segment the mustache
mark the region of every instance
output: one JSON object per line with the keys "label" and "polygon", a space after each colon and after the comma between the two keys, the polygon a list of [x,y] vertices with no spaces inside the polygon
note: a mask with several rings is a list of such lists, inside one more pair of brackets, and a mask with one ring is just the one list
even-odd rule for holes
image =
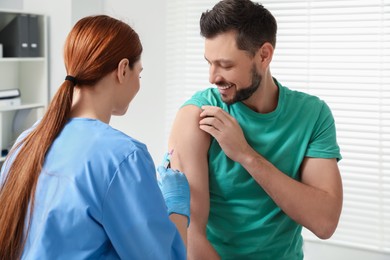
{"label": "mustache", "polygon": [[224,86],[231,85],[231,84],[225,81],[219,81],[214,84],[217,86]]}

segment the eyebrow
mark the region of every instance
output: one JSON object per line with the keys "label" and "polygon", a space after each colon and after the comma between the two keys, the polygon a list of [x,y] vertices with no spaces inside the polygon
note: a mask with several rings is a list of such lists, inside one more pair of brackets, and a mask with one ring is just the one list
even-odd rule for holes
{"label": "eyebrow", "polygon": [[[213,62],[216,63],[214,62],[219,63],[226,63],[230,64],[234,62],[232,60],[224,59],[218,59]],[[207,56],[204,56],[205,60],[210,63],[212,63],[205,57]]]}

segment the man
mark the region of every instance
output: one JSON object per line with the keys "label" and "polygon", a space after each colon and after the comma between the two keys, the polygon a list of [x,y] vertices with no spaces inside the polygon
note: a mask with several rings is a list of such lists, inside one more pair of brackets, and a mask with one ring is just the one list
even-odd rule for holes
{"label": "man", "polygon": [[169,141],[169,148],[175,151],[171,160],[172,166],[186,173],[191,188],[191,222],[188,235],[188,259],[260,259],[285,260],[303,259],[301,230],[303,225],[321,239],[330,238],[337,227],[342,207],[342,184],[337,162],[341,157],[336,138],[334,119],[328,106],[317,97],[288,89],[271,76],[270,67],[276,41],[277,24],[271,13],[261,5],[247,0],[225,0],[216,4],[213,9],[202,14],[200,22],[201,33],[205,38],[205,58],[209,64],[209,81],[217,86],[197,93],[178,110]]}

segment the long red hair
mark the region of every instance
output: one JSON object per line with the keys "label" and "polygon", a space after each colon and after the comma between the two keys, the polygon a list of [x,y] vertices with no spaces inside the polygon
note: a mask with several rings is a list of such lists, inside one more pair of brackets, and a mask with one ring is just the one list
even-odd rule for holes
{"label": "long red hair", "polygon": [[[64,81],[54,96],[48,107],[44,116],[33,130],[13,148],[5,163],[10,163],[9,170],[4,172],[6,176],[0,191],[0,259],[5,260],[19,259],[21,257],[28,232],[31,218],[34,207],[35,192],[38,179],[44,163],[46,154],[53,142],[69,119],[72,104],[74,84],[69,81]],[[78,87],[91,87],[102,78],[116,69],[121,59],[127,58],[131,68],[140,58],[142,51],[142,46],[137,33],[127,24],[111,17],[104,15],[86,17],[78,21],[70,32],[66,40],[64,50],[64,60],[67,74],[76,78]],[[12,155],[16,157],[11,161]],[[28,212],[30,206],[30,214]]]}

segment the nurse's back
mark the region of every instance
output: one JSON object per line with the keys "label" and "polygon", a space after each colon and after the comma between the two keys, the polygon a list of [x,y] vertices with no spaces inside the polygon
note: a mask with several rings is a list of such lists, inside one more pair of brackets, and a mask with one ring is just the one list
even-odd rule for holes
{"label": "nurse's back", "polygon": [[[39,176],[35,198],[35,206],[29,234],[22,259],[78,259],[95,258],[102,256],[112,259],[119,258],[105,230],[103,217],[105,201],[114,199],[110,197],[106,197],[112,182],[118,172],[129,175],[127,179],[136,178],[137,172],[121,172],[120,165],[131,163],[131,159],[135,159],[134,164],[143,169],[145,174],[154,172],[153,164],[149,157],[145,146],[106,124],[101,121],[83,118],[73,118],[65,127],[48,152],[42,172]],[[119,220],[123,214],[126,197],[138,197],[131,189],[121,190],[117,189],[113,192],[122,193],[124,198],[120,201],[110,201],[106,203],[115,203],[119,206],[117,212]],[[145,159],[137,161],[132,154],[141,156]]]}

